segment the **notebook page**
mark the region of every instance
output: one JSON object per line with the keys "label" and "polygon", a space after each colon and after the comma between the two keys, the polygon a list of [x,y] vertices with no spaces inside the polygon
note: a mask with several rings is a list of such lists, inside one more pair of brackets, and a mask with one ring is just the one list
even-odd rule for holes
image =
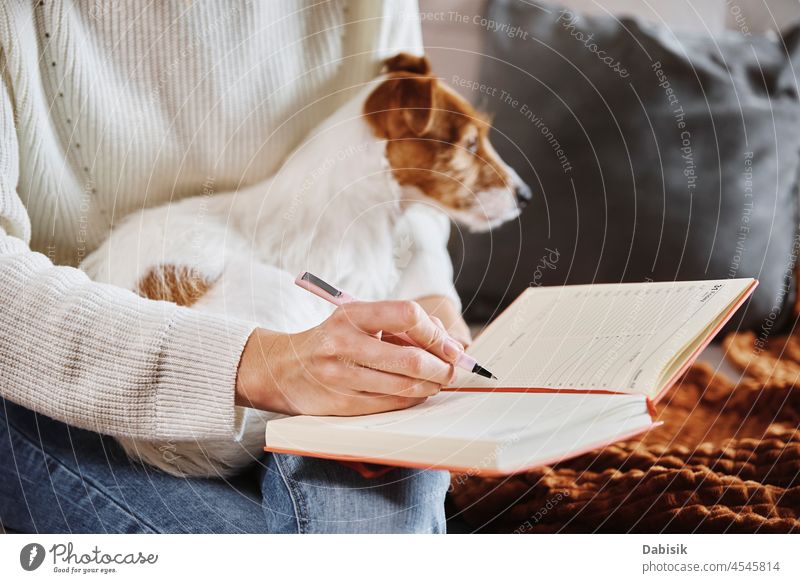
{"label": "notebook page", "polygon": [[720,313],[725,311],[750,286],[750,279],[624,284],[604,284],[540,288],[530,288],[481,335],[468,352],[500,378],[497,382],[460,371],[453,387],[501,387],[592,390],[607,390],[655,395],[660,372],[674,356],[695,340]]}

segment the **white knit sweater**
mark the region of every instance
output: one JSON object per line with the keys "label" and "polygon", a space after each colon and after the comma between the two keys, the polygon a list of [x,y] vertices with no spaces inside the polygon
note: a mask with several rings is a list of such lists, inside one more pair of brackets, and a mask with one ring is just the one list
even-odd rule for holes
{"label": "white knit sweater", "polygon": [[[225,1],[126,1],[10,0],[0,3],[0,353],[0,396],[65,422],[111,435],[160,440],[183,440],[226,437],[234,432],[234,379],[243,346],[255,325],[144,299],[121,289],[94,283],[74,267],[107,236],[115,223],[134,210],[206,192],[227,190],[269,177],[304,135],[351,95],[346,90],[375,76],[382,59],[401,50],[420,51],[421,42],[415,2]],[[403,293],[409,297],[439,293],[453,296],[452,271],[445,249],[447,223],[422,215],[410,225],[412,258],[403,280]]]}

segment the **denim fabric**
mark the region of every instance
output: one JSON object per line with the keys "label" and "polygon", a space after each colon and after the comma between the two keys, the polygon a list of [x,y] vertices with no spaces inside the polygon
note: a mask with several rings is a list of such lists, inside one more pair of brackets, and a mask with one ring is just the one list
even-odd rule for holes
{"label": "denim fabric", "polygon": [[130,461],[113,438],[71,427],[0,399],[0,522],[14,531],[36,533],[226,533],[445,532],[444,499],[449,481],[447,472],[395,469],[379,479],[367,479],[337,462],[287,455],[268,454],[251,470],[233,479],[180,479]]}

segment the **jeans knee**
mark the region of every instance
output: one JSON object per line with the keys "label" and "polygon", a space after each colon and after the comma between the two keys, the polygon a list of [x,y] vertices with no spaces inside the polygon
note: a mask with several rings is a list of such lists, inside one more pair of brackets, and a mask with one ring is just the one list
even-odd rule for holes
{"label": "jeans knee", "polygon": [[412,476],[408,478],[409,482],[409,490],[406,502],[409,512],[409,516],[395,524],[391,532],[425,533],[446,533],[445,506],[445,496],[449,487],[450,477],[449,472],[438,470],[426,470],[424,471],[414,471]]}
{"label": "jeans knee", "polygon": [[266,468],[262,483],[263,507],[269,530],[273,532],[326,533],[442,533],[446,531],[444,501],[449,484],[449,474],[443,471],[396,468],[381,477],[372,479],[364,478],[356,471],[334,461],[279,454],[272,454]]}

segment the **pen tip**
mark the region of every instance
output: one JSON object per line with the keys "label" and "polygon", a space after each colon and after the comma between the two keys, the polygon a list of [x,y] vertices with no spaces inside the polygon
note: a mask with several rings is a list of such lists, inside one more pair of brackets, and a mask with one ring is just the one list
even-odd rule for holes
{"label": "pen tip", "polygon": [[495,380],[499,380],[497,376],[496,378],[496,376],[492,374],[491,379]]}
{"label": "pen tip", "polygon": [[472,372],[488,379],[493,379],[498,380],[491,372],[477,364],[475,364],[472,370]]}

